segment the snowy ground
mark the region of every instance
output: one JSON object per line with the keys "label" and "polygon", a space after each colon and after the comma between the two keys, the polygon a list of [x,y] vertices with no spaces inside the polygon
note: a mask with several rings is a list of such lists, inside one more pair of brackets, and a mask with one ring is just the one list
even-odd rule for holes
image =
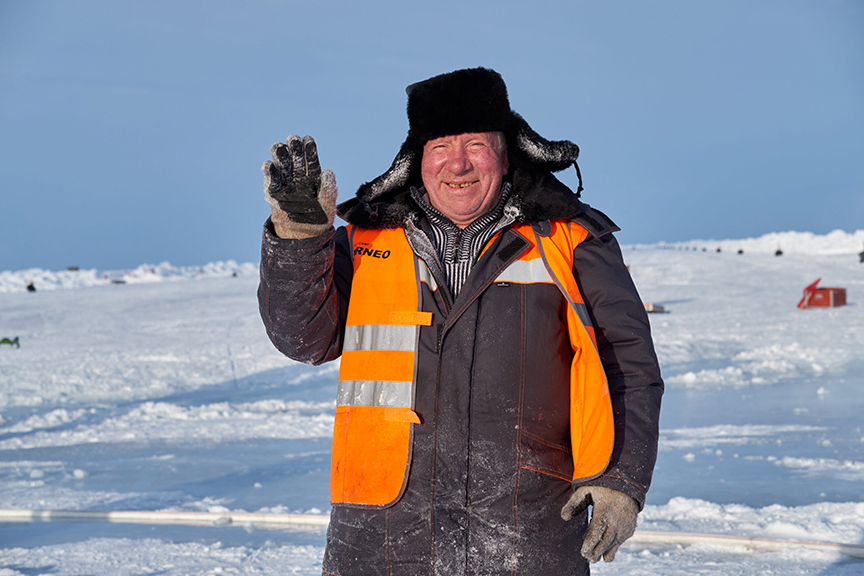
{"label": "snowy ground", "polygon": [[[275,512],[327,513],[330,430],[334,412],[336,366],[310,367],[293,363],[271,348],[257,315],[255,266],[218,262],[199,269],[147,265],[130,272],[0,272],[0,338],[18,336],[21,348],[0,345],[0,508]],[[664,305],[669,313],[650,316],[666,382],[660,456],[640,529],[864,544],[864,265],[857,262],[864,232],[823,236],[787,233],[759,239],[694,242],[678,245],[625,247],[625,258],[645,301]],[[0,523],[0,576],[40,575],[319,574],[325,534],[320,530],[268,530],[252,527],[145,526],[91,523]],[[689,546],[627,543],[613,563],[594,566],[595,575],[864,574],[864,560],[804,549],[757,553],[702,544]],[[850,304],[843,308],[797,311],[803,287],[821,276],[823,285],[846,287]],[[34,294],[23,289],[31,279],[38,288]],[[780,242],[784,255],[772,255]]]}

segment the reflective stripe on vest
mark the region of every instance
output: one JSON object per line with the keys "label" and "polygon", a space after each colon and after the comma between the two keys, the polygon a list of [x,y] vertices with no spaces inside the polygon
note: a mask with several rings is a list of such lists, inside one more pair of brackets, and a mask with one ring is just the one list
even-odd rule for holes
{"label": "reflective stripe on vest", "polygon": [[[546,283],[558,285],[547,266],[543,252],[542,244],[539,244],[540,252],[539,257],[531,260],[516,260],[496,277],[495,282],[507,282],[524,284],[537,283]],[[587,307],[584,303],[573,301],[563,287],[559,287],[571,306],[579,316],[581,323],[587,327],[592,326]]]}
{"label": "reflective stripe on vest", "polygon": [[[361,325],[359,326],[346,326],[343,353],[359,351],[376,351],[407,352],[410,356],[403,354],[396,356],[396,362],[388,364],[389,377],[399,378],[395,380],[340,380],[337,393],[337,406],[376,406],[400,408],[412,408],[413,392],[411,382],[413,374],[414,351],[417,334],[417,327],[412,325]],[[384,369],[377,372],[383,378]]]}

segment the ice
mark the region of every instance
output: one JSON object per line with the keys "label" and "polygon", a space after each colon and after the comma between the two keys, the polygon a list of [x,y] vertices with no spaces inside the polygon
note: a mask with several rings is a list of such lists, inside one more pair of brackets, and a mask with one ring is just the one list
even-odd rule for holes
{"label": "ice", "polygon": [[250,263],[239,264],[232,260],[209,263],[203,266],[183,267],[176,267],[167,262],[163,262],[157,265],[143,264],[131,270],[105,270],[87,269],[52,271],[35,268],[19,271],[0,271],[0,292],[25,292],[28,284],[32,281],[37,291],[44,290],[71,289],[119,284],[128,284],[159,282],[169,280],[180,280],[212,278],[217,277],[256,276],[258,271],[257,265]]}
{"label": "ice", "polygon": [[[338,363],[316,367],[297,364],[278,353],[267,339],[256,308],[257,264],[227,262],[178,269],[166,263],[121,271],[0,271],[0,337],[19,337],[21,348],[0,347],[0,508],[95,510],[201,511],[225,515],[235,512],[327,514],[330,440]],[[751,239],[623,247],[624,256],[644,300],[665,306],[667,313],[649,315],[666,383],[657,470],[638,529],[864,544],[864,267],[858,262],[864,231],[824,235],[788,231]],[[0,523],[0,576],[31,574],[319,574],[325,532],[273,530],[221,521],[210,527],[47,523]],[[629,543],[623,546],[613,563],[592,566],[594,574],[711,574],[847,575],[864,573],[864,563],[839,554],[800,548],[763,552],[701,544],[683,546]],[[831,309],[797,310],[803,287],[821,276],[823,285],[846,287],[849,305]],[[35,294],[23,289],[32,278],[37,286]],[[779,243],[785,254],[773,256]]]}

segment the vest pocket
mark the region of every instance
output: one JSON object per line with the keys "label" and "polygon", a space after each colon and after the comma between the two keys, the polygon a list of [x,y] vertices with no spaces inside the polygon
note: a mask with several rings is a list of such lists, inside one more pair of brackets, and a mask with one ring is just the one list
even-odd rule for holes
{"label": "vest pocket", "polygon": [[520,467],[562,479],[568,482],[573,480],[574,468],[572,451],[568,447],[548,441],[528,432],[523,431],[520,436]]}
{"label": "vest pocket", "polygon": [[374,406],[337,406],[334,428],[334,436],[331,466],[331,504],[339,504],[384,507],[392,505],[400,498],[405,486],[410,463],[412,423],[419,423],[416,413],[406,408],[393,408]]}

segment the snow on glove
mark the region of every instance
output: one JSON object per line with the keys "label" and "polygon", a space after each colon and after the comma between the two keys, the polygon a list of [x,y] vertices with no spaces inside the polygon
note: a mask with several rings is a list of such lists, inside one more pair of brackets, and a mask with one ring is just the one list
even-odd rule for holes
{"label": "snow on glove", "polygon": [[592,515],[581,549],[581,555],[594,564],[602,557],[607,563],[612,561],[619,546],[635,533],[637,516],[639,509],[638,503],[631,497],[625,494],[611,489],[595,486],[579,487],[562,509],[561,515],[564,520],[568,520],[582,513],[589,505],[593,505]]}
{"label": "snow on glove", "polygon": [[271,217],[277,237],[297,239],[318,236],[326,231],[333,225],[337,195],[335,176],[331,170],[321,171],[316,144],[311,136],[304,136],[302,140],[297,134],[288,137],[285,143],[276,143],[270,149],[273,161],[266,161],[262,166],[265,196],[271,207]]}

